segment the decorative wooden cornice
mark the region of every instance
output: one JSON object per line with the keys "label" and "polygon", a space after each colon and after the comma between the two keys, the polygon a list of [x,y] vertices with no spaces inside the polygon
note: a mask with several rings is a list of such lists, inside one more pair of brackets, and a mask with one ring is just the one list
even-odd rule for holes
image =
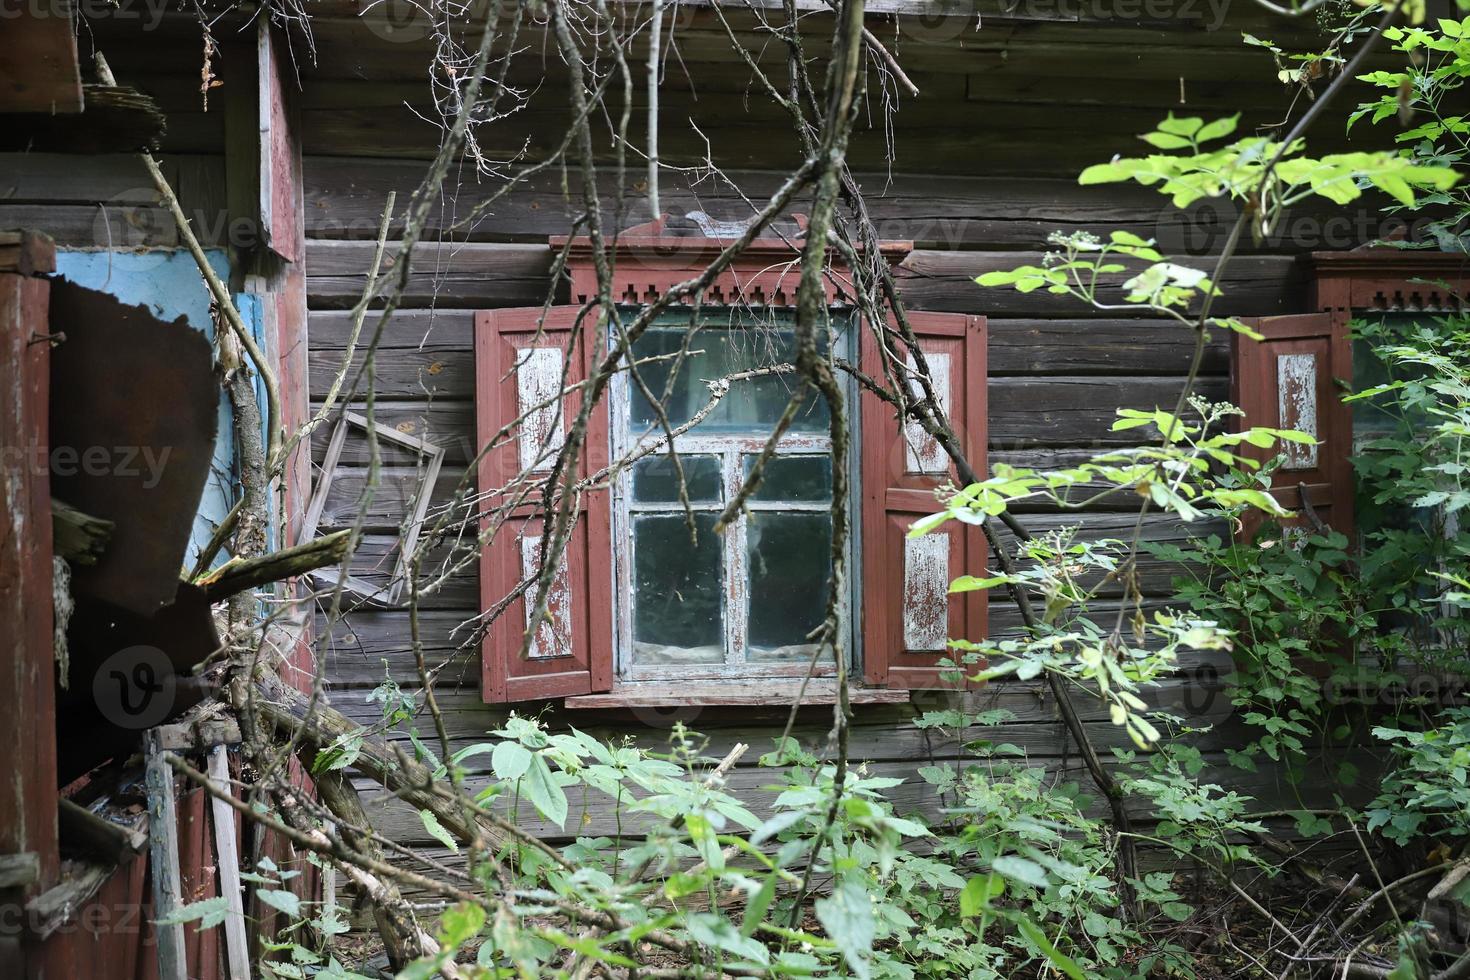
{"label": "decorative wooden cornice", "polygon": [[[666,215],[660,220],[623,231],[609,251],[614,260],[613,291],[615,301],[632,305],[646,303],[693,277],[738,239],[738,234],[725,237],[670,232]],[[794,235],[754,239],[713,281],[701,295],[702,305],[794,306],[800,276],[798,267],[806,229],[805,215],[793,215],[798,228]],[[597,281],[590,238],[557,236],[548,241],[553,251],[566,251],[572,303],[585,303],[597,296]],[[850,305],[851,295],[846,263],[834,249],[828,255],[830,274],[823,280],[829,306]],[[891,264],[897,264],[913,249],[912,241],[881,242],[880,253]],[[683,302],[693,304],[693,295]]]}
{"label": "decorative wooden cornice", "polygon": [[1315,305],[1318,310],[1347,312],[1356,311],[1453,313],[1470,310],[1470,254],[1384,248],[1341,252],[1314,252],[1307,258],[1314,277]]}

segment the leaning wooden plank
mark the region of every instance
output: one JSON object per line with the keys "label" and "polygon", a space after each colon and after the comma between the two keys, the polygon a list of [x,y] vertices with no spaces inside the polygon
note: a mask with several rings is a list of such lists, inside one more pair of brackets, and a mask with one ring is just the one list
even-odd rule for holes
{"label": "leaning wooden plank", "polygon": [[117,872],[117,867],[109,863],[99,864],[86,864],[79,867],[70,866],[58,884],[37,896],[26,905],[26,922],[36,941],[44,941],[74,919],[79,912]]}
{"label": "leaning wooden plank", "polygon": [[187,980],[183,924],[163,922],[182,906],[177,815],[173,772],[155,730],[150,730],[145,736],[145,780],[149,813],[151,874],[159,975],[160,980]]}
{"label": "leaning wooden plank", "polygon": [[62,842],[100,859],[120,865],[129,862],[147,846],[148,836],[139,829],[114,822],[63,797],[59,802],[58,821],[60,838]]}
{"label": "leaning wooden plank", "polygon": [[[250,977],[248,943],[245,927],[236,825],[233,809],[220,798],[211,796],[211,801],[220,891],[227,901],[228,915],[224,923],[227,958],[230,977]],[[208,776],[223,792],[230,792],[228,751],[224,745],[217,745],[209,751]]]}

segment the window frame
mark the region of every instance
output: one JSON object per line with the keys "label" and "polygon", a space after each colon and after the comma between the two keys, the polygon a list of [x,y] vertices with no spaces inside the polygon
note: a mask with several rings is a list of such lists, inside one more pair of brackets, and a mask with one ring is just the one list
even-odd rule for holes
{"label": "window frame", "polygon": [[[747,552],[749,519],[743,510],[725,531],[721,575],[725,659],[717,664],[640,665],[634,662],[634,564],[633,515],[651,513],[684,514],[680,502],[634,502],[631,487],[634,465],[623,467],[611,482],[611,543],[613,570],[613,690],[679,681],[798,679],[810,673],[815,677],[835,677],[836,669],[829,657],[819,657],[813,670],[808,659],[766,663],[747,661],[749,609]],[[849,532],[845,557],[847,570],[841,617],[849,671],[857,671],[861,664],[861,628],[854,611],[860,608],[861,568],[860,469],[861,425],[856,382],[845,375],[840,378],[846,396],[849,443],[848,490]],[[674,449],[679,456],[714,455],[720,457],[722,492],[718,503],[693,503],[694,512],[719,513],[744,479],[744,457],[761,452],[770,434],[697,434],[697,428],[674,438]],[[632,381],[624,370],[613,377],[609,394],[609,434],[612,459],[622,459],[642,445],[660,447],[647,458],[666,455],[666,439],[656,426],[639,436],[631,430]],[[731,323],[704,322],[700,332],[743,329],[734,319],[749,313],[766,323],[794,326],[794,309],[783,306],[707,306],[700,315]],[[831,456],[830,433],[788,433],[777,442],[776,456]],[[855,362],[857,332],[851,310],[829,308],[840,355]],[[830,513],[831,502],[746,501],[746,510],[779,513]],[[650,327],[686,322],[691,311],[666,313]],[[747,587],[736,603],[731,589],[734,582],[745,582]]]}

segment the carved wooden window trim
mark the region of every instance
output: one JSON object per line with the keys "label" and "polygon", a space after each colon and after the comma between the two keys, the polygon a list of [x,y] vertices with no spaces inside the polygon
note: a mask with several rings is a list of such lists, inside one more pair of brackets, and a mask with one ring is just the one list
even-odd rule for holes
{"label": "carved wooden window trim", "polygon": [[[1310,272],[1313,312],[1246,320],[1266,338],[1257,342],[1233,335],[1233,401],[1246,412],[1241,426],[1306,427],[1323,441],[1314,451],[1295,455],[1289,449],[1287,463],[1274,477],[1273,492],[1284,505],[1298,514],[1285,525],[1310,525],[1314,518],[1354,539],[1356,526],[1353,510],[1354,480],[1350,459],[1353,448],[1353,411],[1340,400],[1352,384],[1353,370],[1350,322],[1363,315],[1398,313],[1454,314],[1470,307],[1470,255],[1385,248],[1338,252],[1318,252],[1304,258]],[[1250,515],[1240,533],[1248,539],[1259,525],[1260,516]],[[1280,453],[1280,449],[1246,451],[1262,462]]]}
{"label": "carved wooden window trim", "polygon": [[[850,408],[855,428],[852,514],[855,541],[848,572],[853,585],[852,629],[862,666],[852,672],[870,686],[852,689],[853,703],[905,701],[912,688],[953,687],[953,677],[938,664],[951,656],[938,636],[984,638],[987,595],[948,596],[948,577],[985,567],[987,554],[980,529],[954,523],[930,542],[910,547],[905,533],[912,520],[934,511],[936,489],[954,479],[947,458],[939,462],[928,437],[894,419],[891,406],[856,390]],[[611,490],[599,489],[584,495],[590,532],[573,546],[570,622],[586,624],[592,635],[572,629],[573,653],[564,669],[519,657],[524,629],[512,605],[485,638],[483,695],[492,703],[558,697],[568,707],[596,708],[759,703],[765,691],[773,703],[790,703],[807,665],[782,680],[787,665],[736,665],[721,677],[692,677],[681,668],[667,676],[622,670],[627,626],[611,617],[614,557],[627,569],[626,522],[615,519]],[[588,239],[553,238],[549,246],[567,259],[568,305],[481,312],[476,321],[477,413],[481,442],[519,414],[515,404],[521,380],[511,352],[527,346],[565,346],[568,326],[594,316],[598,285]],[[973,467],[984,474],[986,452],[986,321],[981,316],[910,311],[908,316]],[[640,306],[702,270],[735,239],[670,235],[663,221],[622,233],[616,240],[612,296],[619,305]],[[767,315],[795,307],[801,231],[749,243],[699,295],[687,297],[683,307],[745,307]],[[482,593],[487,610],[522,577],[522,559],[512,534],[487,545],[481,560]],[[617,392],[627,383],[618,379],[589,427],[590,468],[607,465],[617,424],[608,416],[627,403]],[[495,493],[497,479],[514,467],[519,440],[513,438],[481,460],[481,494]],[[827,303],[836,315],[851,315],[841,258],[833,253],[824,283]],[[868,372],[880,359],[870,325],[854,323],[857,362]],[[569,363],[568,382],[585,377],[599,353],[584,344]],[[830,703],[831,678],[816,678],[807,686],[806,701]],[[899,607],[909,591],[933,597],[915,617]],[[894,265],[907,255],[911,243],[883,243],[880,254]]]}

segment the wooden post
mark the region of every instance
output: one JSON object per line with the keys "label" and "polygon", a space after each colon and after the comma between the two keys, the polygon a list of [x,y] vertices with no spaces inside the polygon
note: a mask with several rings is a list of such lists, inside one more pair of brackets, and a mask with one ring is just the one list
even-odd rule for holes
{"label": "wooden post", "polygon": [[183,923],[165,924],[161,921],[179,909],[182,903],[181,896],[177,810],[174,788],[174,773],[166,758],[156,728],[145,733],[145,772],[150,832],[150,852],[153,905],[158,951],[159,980],[186,980],[186,960]]}
{"label": "wooden post", "polygon": [[[0,491],[4,503],[0,518],[0,673],[0,743],[8,749],[4,790],[0,794],[0,904],[13,908],[56,884],[59,869],[54,695],[53,566],[49,484],[49,283],[39,275],[54,271],[54,247],[48,237],[35,232],[0,232],[0,388],[6,403],[0,417]],[[19,936],[0,937],[0,974],[23,976],[27,971]]]}
{"label": "wooden post", "polygon": [[[245,928],[239,861],[238,839],[233,808],[221,799],[211,796],[212,809],[220,892],[227,900],[228,916],[224,925],[229,976],[242,978],[250,976],[248,938]],[[208,776],[217,787],[227,793],[231,792],[228,751],[224,745],[217,745],[209,751]]]}

